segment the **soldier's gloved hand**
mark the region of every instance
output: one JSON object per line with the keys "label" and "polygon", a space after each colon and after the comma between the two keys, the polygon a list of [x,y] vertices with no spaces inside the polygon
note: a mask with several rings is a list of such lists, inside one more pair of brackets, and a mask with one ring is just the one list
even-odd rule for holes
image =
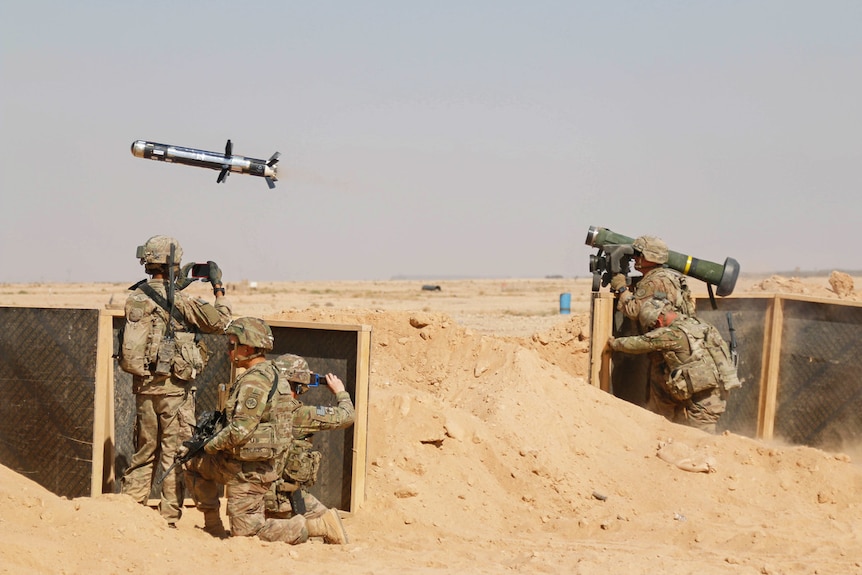
{"label": "soldier's gloved hand", "polygon": [[180,276],[176,278],[175,285],[177,289],[182,290],[192,284],[196,280],[190,276],[190,272],[194,264],[195,263],[189,263],[181,267],[180,272]]}
{"label": "soldier's gloved hand", "polygon": [[610,283],[610,287],[611,291],[615,293],[619,293],[626,288],[627,284],[626,276],[623,274],[615,274],[612,278]]}
{"label": "soldier's gloved hand", "polygon": [[184,441],[179,451],[183,451],[184,448],[186,453],[180,457],[186,457],[193,456],[199,452],[203,447],[204,449],[207,439],[201,438],[192,438],[192,439]]}
{"label": "soldier's gloved hand", "polygon": [[218,266],[215,261],[208,261],[209,268],[209,280],[213,288],[220,287],[222,286],[222,272]]}

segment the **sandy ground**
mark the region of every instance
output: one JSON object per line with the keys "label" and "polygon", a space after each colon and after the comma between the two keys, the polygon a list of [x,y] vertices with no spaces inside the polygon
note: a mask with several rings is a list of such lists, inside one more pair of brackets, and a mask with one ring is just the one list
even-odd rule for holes
{"label": "sandy ground", "polygon": [[[28,574],[129,573],[346,573],[369,574],[431,573],[714,574],[862,574],[862,466],[846,454],[763,442],[731,434],[713,436],[674,424],[587,385],[590,282],[584,279],[298,283],[228,285],[237,315],[372,325],[372,337],[366,502],[355,514],[343,514],[352,543],[333,547],[314,541],[296,547],[241,538],[219,541],[201,532],[202,514],[189,508],[176,530],[169,530],[155,512],[118,495],[65,500],[0,465],[0,573]],[[112,307],[122,305],[126,284],[0,285],[0,304],[36,307]],[[735,293],[790,292],[858,300],[859,278],[741,278]],[[683,456],[710,463],[711,472],[687,471],[672,463]],[[572,293],[572,314],[559,314],[559,293]],[[441,291],[422,291],[424,283],[440,285]],[[189,287],[207,296],[206,285]]]}

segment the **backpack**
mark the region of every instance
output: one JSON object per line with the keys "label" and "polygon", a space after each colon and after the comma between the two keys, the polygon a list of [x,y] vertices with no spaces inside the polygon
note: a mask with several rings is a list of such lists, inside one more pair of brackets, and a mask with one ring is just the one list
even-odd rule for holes
{"label": "backpack", "polygon": [[[168,318],[167,301],[144,281],[132,286],[135,291],[127,300],[125,308],[126,321],[118,333],[119,345],[118,359],[120,368],[133,375],[141,376],[160,375],[171,375],[184,381],[193,380],[206,364],[208,353],[202,343],[197,341],[197,333],[186,331],[175,332],[171,337],[168,333]],[[174,308],[172,316],[184,326],[186,322],[180,311]]]}
{"label": "backpack", "polygon": [[[156,312],[158,308],[154,301],[142,293],[134,293],[127,299],[125,313],[126,321],[119,334],[120,343],[118,356],[120,368],[133,375],[142,376],[152,375],[151,365],[154,369],[158,362],[159,353],[167,328],[164,316]],[[167,350],[161,353],[165,357],[168,352]]]}
{"label": "backpack", "polygon": [[685,333],[691,348],[691,355],[689,360],[682,364],[672,367],[669,382],[669,391],[675,399],[683,401],[687,400],[697,393],[718,387],[725,393],[741,386],[736,368],[733,364],[728,346],[714,326],[694,318],[690,318],[672,325]]}

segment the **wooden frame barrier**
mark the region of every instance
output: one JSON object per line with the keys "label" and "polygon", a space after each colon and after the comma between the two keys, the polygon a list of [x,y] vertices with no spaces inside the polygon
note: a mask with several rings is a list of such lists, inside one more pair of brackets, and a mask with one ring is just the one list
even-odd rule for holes
{"label": "wooden frame barrier", "polygon": [[[708,298],[700,297],[697,302],[698,316],[715,325],[728,342],[730,321],[736,322],[735,332],[743,341],[743,353],[740,357],[740,376],[744,382],[743,388],[731,394],[727,412],[721,419],[731,419],[729,430],[766,440],[780,438],[798,443],[839,448],[842,443],[862,440],[862,425],[854,415],[862,403],[862,379],[859,375],[862,359],[856,351],[862,338],[862,303],[858,302],[793,294],[755,294],[717,298],[715,309]],[[606,343],[614,328],[615,298],[608,292],[593,293],[591,308],[590,363],[589,383],[621,397],[614,389],[614,359],[619,352],[609,353]],[[619,368],[634,370],[625,378],[642,377],[634,372],[643,366],[623,363]],[[751,402],[751,410],[747,405],[737,406],[736,420],[731,413],[731,401],[737,399],[739,403]]]}

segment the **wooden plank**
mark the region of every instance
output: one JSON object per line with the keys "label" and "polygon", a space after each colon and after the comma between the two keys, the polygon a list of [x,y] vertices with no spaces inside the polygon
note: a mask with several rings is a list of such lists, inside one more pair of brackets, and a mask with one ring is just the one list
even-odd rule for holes
{"label": "wooden plank", "polygon": [[783,297],[775,297],[767,313],[762,355],[763,370],[761,375],[757,429],[757,437],[766,440],[773,439],[776,412],[782,336],[783,330]]}
{"label": "wooden plank", "polygon": [[590,341],[590,364],[589,383],[605,391],[610,392],[610,355],[607,351],[606,346],[608,338],[612,336],[614,307],[616,300],[609,292],[593,292],[591,303],[591,311],[592,321]]}
{"label": "wooden plank", "polygon": [[369,399],[370,354],[371,340],[371,326],[364,326],[366,329],[357,333],[357,364],[356,369],[357,379],[355,385],[355,414],[353,444],[350,512],[352,513],[359,509],[365,500],[367,465],[367,439]]}
{"label": "wooden plank", "polygon": [[113,318],[111,314],[100,311],[98,323],[94,403],[92,461],[91,484],[90,492],[92,497],[110,491],[114,481],[113,460],[114,431],[113,420],[113,334],[112,330]]}

